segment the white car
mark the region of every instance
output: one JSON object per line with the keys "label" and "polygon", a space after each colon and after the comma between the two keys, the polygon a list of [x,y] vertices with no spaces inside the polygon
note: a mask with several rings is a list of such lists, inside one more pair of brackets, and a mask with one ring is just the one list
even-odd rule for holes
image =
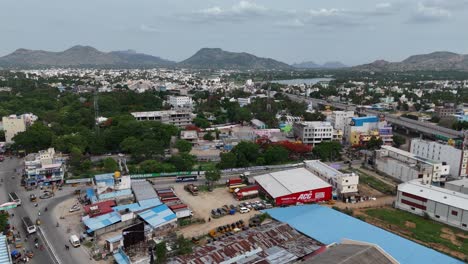
{"label": "white car", "polygon": [[239,212],[242,214],[247,213],[251,212],[250,211],[250,209],[245,207],[241,207],[243,208],[240,208]]}

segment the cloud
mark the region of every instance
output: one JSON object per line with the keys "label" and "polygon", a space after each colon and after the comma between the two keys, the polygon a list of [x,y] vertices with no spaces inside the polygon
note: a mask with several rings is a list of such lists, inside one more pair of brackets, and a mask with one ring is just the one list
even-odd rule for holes
{"label": "cloud", "polygon": [[426,3],[422,2],[419,2],[416,9],[413,13],[409,20],[409,22],[414,23],[428,23],[439,22],[447,19],[451,17],[452,15],[451,11],[450,11],[444,7]]}
{"label": "cloud", "polygon": [[140,30],[140,31],[153,33],[155,32],[159,32],[161,31],[157,28],[153,26],[145,24],[141,24],[139,28]]}
{"label": "cloud", "polygon": [[228,22],[237,21],[243,21],[258,18],[262,18],[268,15],[268,8],[257,4],[253,2],[243,0],[236,4],[230,7],[223,8],[218,6],[215,6],[204,9],[199,10],[187,15],[190,20],[200,22],[211,22],[216,21],[220,22],[224,21]]}

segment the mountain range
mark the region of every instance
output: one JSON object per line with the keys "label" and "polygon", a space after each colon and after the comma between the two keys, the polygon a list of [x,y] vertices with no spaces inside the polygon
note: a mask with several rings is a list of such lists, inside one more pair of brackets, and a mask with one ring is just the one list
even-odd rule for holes
{"label": "mountain range", "polygon": [[344,68],[349,67],[338,61],[333,61],[327,62],[321,65],[316,63],[312,61],[305,61],[307,62],[296,63],[292,64],[293,67],[303,69],[333,69]]}
{"label": "mountain range", "polygon": [[243,52],[233,52],[225,51],[219,48],[202,48],[189,58],[178,63],[155,56],[139,53],[134,50],[103,52],[89,46],[82,46],[78,45],[61,52],[54,52],[39,50],[18,49],[12,53],[0,58],[0,67],[9,68],[13,67],[17,68],[58,67],[116,67],[121,68],[128,67],[132,68],[143,67],[180,67],[202,69],[229,69],[252,70],[277,70],[310,69],[333,69],[344,68],[354,71],[414,71],[418,70],[441,71],[449,70],[468,71],[468,55],[466,55],[443,51],[411,56],[400,62],[390,62],[383,60],[378,60],[371,63],[352,67],[348,67],[340,62],[330,62],[320,65],[310,61],[291,65],[269,58],[264,58]]}

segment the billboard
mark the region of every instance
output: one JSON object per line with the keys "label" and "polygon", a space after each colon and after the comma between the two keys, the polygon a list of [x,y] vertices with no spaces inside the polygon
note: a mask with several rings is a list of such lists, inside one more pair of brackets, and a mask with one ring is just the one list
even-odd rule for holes
{"label": "billboard", "polygon": [[134,245],[144,241],[145,239],[144,226],[144,222],[141,222],[141,223],[131,226],[127,228],[122,231],[124,246],[124,248],[128,249],[128,248],[133,246]]}
{"label": "billboard", "polygon": [[300,204],[311,203],[326,201],[330,200],[332,197],[332,187],[320,188],[318,189],[301,192],[291,194],[275,198],[275,204],[279,206],[282,205],[294,205],[300,203]]}

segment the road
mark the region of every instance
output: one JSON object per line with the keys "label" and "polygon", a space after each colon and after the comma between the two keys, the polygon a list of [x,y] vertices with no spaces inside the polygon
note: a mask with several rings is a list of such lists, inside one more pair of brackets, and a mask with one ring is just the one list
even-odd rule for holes
{"label": "road", "polygon": [[[0,203],[8,201],[8,192],[16,192],[22,201],[22,206],[16,208],[9,211],[15,215],[11,222],[21,233],[21,237],[25,238],[25,232],[20,219],[25,216],[29,216],[34,222],[38,217],[38,212],[41,211],[41,230],[51,249],[42,251],[36,249],[35,254],[30,263],[35,264],[56,263],[53,259],[52,255],[49,251],[53,251],[58,258],[59,263],[64,264],[81,264],[90,263],[89,255],[83,247],[77,248],[70,247],[69,251],[64,250],[66,245],[69,245],[68,236],[65,231],[56,227],[57,219],[50,213],[57,204],[70,197],[72,192],[71,188],[66,188],[62,191],[57,191],[55,197],[46,200],[38,199],[38,207],[34,207],[34,203],[29,202],[29,196],[32,192],[38,197],[42,190],[26,191],[20,184],[20,176],[15,176],[14,180],[11,176],[16,174],[14,170],[20,166],[22,160],[15,158],[7,158],[5,161],[0,163],[0,176],[4,181],[1,187]],[[28,239],[26,248],[30,249],[34,249],[34,243],[32,239]],[[46,245],[43,237],[38,236],[40,245]],[[49,209],[45,213],[45,207]]]}

